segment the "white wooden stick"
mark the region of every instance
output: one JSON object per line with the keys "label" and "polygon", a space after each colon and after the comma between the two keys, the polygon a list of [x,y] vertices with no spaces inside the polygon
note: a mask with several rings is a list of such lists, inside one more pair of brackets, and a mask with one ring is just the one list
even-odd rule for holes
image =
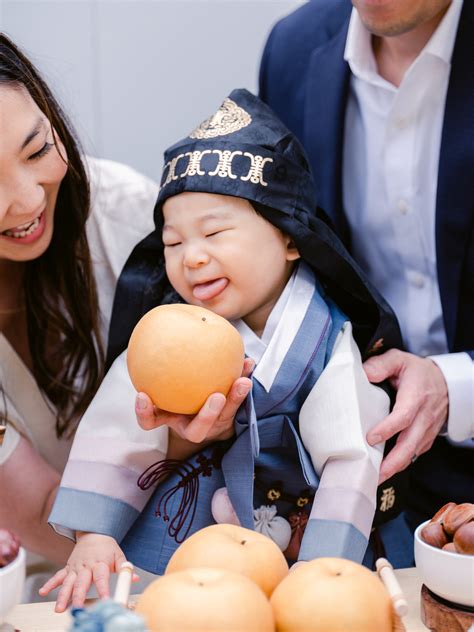
{"label": "white wooden stick", "polygon": [[408,611],[408,604],[398,581],[393,571],[393,567],[387,559],[383,558],[376,559],[376,568],[379,576],[389,594],[392,601],[395,612],[401,617],[405,616]]}
{"label": "white wooden stick", "polygon": [[113,600],[118,603],[126,607],[128,606],[128,602],[132,580],[133,571],[134,567],[130,562],[125,562],[121,565],[119,573],[116,586]]}

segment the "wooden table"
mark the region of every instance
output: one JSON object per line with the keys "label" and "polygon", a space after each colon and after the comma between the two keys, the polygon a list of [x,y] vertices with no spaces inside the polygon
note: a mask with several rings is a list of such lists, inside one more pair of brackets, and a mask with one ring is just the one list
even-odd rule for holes
{"label": "wooden table", "polygon": [[[53,610],[54,602],[26,604],[16,606],[7,618],[8,624],[0,625],[0,632],[12,632],[16,629],[22,632],[66,632],[70,624],[70,618],[69,613],[55,614]],[[427,628],[422,623],[420,617],[420,599],[421,581],[415,568],[396,570],[395,572],[408,601],[409,607],[408,615],[403,619],[407,632],[426,632]]]}

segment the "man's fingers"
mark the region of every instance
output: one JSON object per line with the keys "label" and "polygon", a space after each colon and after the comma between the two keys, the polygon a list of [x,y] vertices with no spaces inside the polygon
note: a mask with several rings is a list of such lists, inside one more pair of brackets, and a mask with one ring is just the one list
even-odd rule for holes
{"label": "man's fingers", "polygon": [[436,364],[429,360],[396,350],[391,350],[381,356],[367,360],[364,366],[369,380],[376,383],[388,377],[397,390],[396,402],[393,411],[367,433],[367,441],[373,446],[400,432],[396,445],[385,458],[381,467],[380,476],[381,482],[408,466],[412,459],[427,450],[431,445],[447,416],[448,402],[447,386],[443,376]]}
{"label": "man's fingers", "polygon": [[367,435],[367,440],[370,445],[376,445],[388,439],[407,428],[414,420],[419,409],[420,408],[412,403],[405,404],[402,399],[402,403],[396,403],[391,413],[371,429]]}
{"label": "man's fingers", "polygon": [[394,407],[391,413],[384,419],[373,427],[367,434],[367,440],[371,446],[387,440],[410,425],[415,419],[425,404],[426,396],[418,381],[405,373],[400,380]]}
{"label": "man's fingers", "polygon": [[63,582],[61,587],[58,593],[55,608],[55,612],[60,613],[65,611],[69,603],[73,588],[77,577],[76,572],[72,571],[69,571]]}
{"label": "man's fingers", "polygon": [[405,353],[398,350],[392,349],[381,355],[370,358],[364,362],[363,367],[366,374],[370,382],[378,383],[388,378],[392,378],[399,375],[404,367]]}
{"label": "man's fingers", "polygon": [[43,586],[40,587],[39,592],[40,596],[45,596],[49,594],[53,590],[62,584],[64,580],[68,574],[68,569],[64,568],[57,572],[56,572],[54,576],[45,582]]}
{"label": "man's fingers", "polygon": [[97,589],[98,594],[100,598],[108,598],[110,595],[110,573],[109,566],[104,562],[97,562],[92,569],[92,575],[94,583]]}
{"label": "man's fingers", "polygon": [[379,485],[396,473],[406,468],[410,463],[415,451],[415,446],[400,439],[384,459],[383,459],[379,474]]}
{"label": "man's fingers", "polygon": [[400,433],[395,446],[387,455],[382,462],[379,478],[379,484],[410,465],[414,457],[418,457],[430,448],[436,436],[431,429],[428,416],[425,412],[420,412],[412,424],[407,429]]}
{"label": "man's fingers", "polygon": [[82,607],[85,601],[87,593],[91,585],[92,579],[92,571],[88,568],[84,567],[84,568],[80,570],[75,581],[72,593],[72,605],[76,607]]}

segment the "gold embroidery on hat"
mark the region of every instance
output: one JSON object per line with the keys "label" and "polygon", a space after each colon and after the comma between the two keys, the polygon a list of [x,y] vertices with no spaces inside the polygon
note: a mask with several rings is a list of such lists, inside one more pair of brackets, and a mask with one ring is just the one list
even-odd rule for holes
{"label": "gold embroidery on hat", "polygon": [[[275,162],[272,158],[246,152],[214,149],[216,150],[205,150],[201,151],[197,150],[179,154],[165,164],[163,173],[163,180],[160,190],[172,182],[179,178],[201,176],[217,176],[221,178],[228,178],[234,180],[249,181],[253,184],[259,184],[262,186],[268,186],[268,182],[264,181],[263,172],[266,164]],[[251,161],[247,175],[238,176],[232,172],[232,163],[235,156],[242,156],[246,157]],[[211,171],[206,172],[201,165],[202,158],[208,154],[217,154],[218,160],[216,167]],[[178,169],[178,163],[184,158],[189,160],[185,168],[184,163],[180,163]],[[177,174],[177,170],[183,171]],[[166,172],[166,179],[164,176]]]}
{"label": "gold embroidery on hat", "polygon": [[200,164],[202,157],[207,154],[211,154],[210,150],[199,151],[198,150],[191,152],[187,152],[183,155],[189,157],[189,162],[185,171],[182,173],[180,177],[199,175],[205,175],[205,172],[201,169]]}
{"label": "gold embroidery on hat", "polygon": [[252,120],[250,114],[227,97],[215,114],[204,121],[189,135],[190,138],[199,139],[213,138],[233,133],[249,125]]}
{"label": "gold embroidery on hat", "polygon": [[217,175],[223,178],[228,177],[231,179],[237,179],[237,176],[232,173],[232,161],[235,155],[243,155],[241,151],[235,151],[231,152],[230,150],[221,150],[215,149],[212,153],[219,155],[219,159],[218,163],[216,167],[213,171],[209,171],[208,174],[209,176],[213,176]]}
{"label": "gold embroidery on hat", "polygon": [[175,173],[178,162],[181,158],[185,157],[185,154],[180,154],[175,157],[164,166],[164,171],[169,168],[167,176],[165,181],[164,181],[162,187],[168,184],[172,181],[177,180],[179,176]]}
{"label": "gold embroidery on hat", "polygon": [[251,166],[247,176],[241,177],[241,181],[246,181],[250,180],[253,184],[261,184],[262,186],[266,186],[269,184],[263,180],[263,168],[267,162],[273,162],[273,158],[265,158],[259,155],[254,155],[248,152],[244,152],[244,156],[249,157],[251,161]]}

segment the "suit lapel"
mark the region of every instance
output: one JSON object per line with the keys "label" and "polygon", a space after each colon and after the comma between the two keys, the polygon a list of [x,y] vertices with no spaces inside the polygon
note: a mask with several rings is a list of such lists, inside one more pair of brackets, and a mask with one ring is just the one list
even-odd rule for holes
{"label": "suit lapel", "polygon": [[349,67],[343,58],[349,20],[349,16],[343,26],[328,42],[314,50],[310,60],[305,102],[303,142],[311,163],[318,194],[318,202],[335,224],[339,233],[344,239],[348,239],[348,229],[342,207],[342,154],[345,113],[350,74]]}
{"label": "suit lapel", "polygon": [[464,3],[452,60],[452,68],[449,81],[441,143],[439,167],[436,212],[436,241],[438,277],[449,350],[453,350],[456,328],[462,267],[473,219],[473,196],[474,152],[472,135],[474,131],[474,72],[472,43],[474,39],[474,7],[469,0]]}

